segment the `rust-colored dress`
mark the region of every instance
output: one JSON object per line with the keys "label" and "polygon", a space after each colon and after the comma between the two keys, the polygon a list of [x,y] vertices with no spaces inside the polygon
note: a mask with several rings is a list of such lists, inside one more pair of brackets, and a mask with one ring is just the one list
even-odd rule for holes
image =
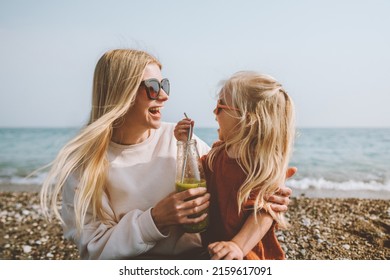
{"label": "rust-colored dress", "polygon": [[[253,210],[243,210],[238,215],[237,193],[246,176],[236,160],[228,157],[227,153],[223,149],[215,158],[213,164],[213,173],[208,167],[206,161],[206,156],[202,157],[202,161],[206,177],[208,190],[211,194],[209,212],[209,226],[206,232],[202,233],[202,240],[203,246],[207,247],[211,243],[218,241],[229,241],[238,233]],[[280,259],[285,259],[285,255],[276,237],[274,230],[274,224],[259,243],[245,256],[245,259],[251,260]],[[243,209],[253,206],[253,200],[248,200]]]}

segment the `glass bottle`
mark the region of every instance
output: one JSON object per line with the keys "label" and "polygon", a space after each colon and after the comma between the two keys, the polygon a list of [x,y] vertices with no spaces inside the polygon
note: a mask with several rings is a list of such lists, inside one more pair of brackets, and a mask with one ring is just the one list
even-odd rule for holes
{"label": "glass bottle", "polygon": [[[191,188],[203,187],[207,187],[205,177],[204,171],[201,163],[199,153],[197,148],[195,139],[192,139],[186,142],[180,141],[177,142],[177,161],[176,184],[176,191],[178,192],[185,191]],[[201,232],[206,230],[208,226],[208,215],[204,220],[196,224],[191,224],[183,225],[184,230],[189,233],[196,233]],[[205,213],[209,209],[206,209],[201,212],[197,214],[188,216],[191,218],[198,217]]]}

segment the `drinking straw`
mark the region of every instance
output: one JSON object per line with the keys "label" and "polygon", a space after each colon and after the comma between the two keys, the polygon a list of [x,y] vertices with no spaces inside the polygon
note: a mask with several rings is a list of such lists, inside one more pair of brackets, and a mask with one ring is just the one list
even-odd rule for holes
{"label": "drinking straw", "polygon": [[[192,139],[193,129],[191,124],[189,131],[188,132],[187,142],[188,141],[190,141]],[[184,113],[185,116],[188,120],[189,118],[185,112]]]}
{"label": "drinking straw", "polygon": [[[184,160],[182,168],[181,177],[181,183],[183,183],[184,179],[184,173],[187,162],[188,151],[189,147],[189,141],[191,140],[192,136],[192,125],[190,125],[190,129],[189,129],[187,138],[186,149],[184,157]],[[189,118],[185,112],[184,111],[184,115],[188,120]]]}

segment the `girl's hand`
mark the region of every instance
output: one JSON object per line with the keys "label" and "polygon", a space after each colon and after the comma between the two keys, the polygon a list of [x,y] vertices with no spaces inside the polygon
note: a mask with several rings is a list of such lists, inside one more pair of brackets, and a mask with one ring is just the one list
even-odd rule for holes
{"label": "girl's hand", "polygon": [[176,127],[175,125],[174,134],[175,138],[179,141],[187,141],[188,135],[188,131],[192,125],[193,128],[195,122],[190,119],[185,118],[177,123]]}
{"label": "girl's hand", "polygon": [[[276,212],[286,212],[288,209],[288,205],[290,201],[290,197],[292,193],[291,189],[285,186],[281,186],[278,192],[277,192],[273,195],[266,197],[266,200],[271,203],[271,208]],[[286,173],[286,179],[291,177],[297,172],[297,168],[296,167],[292,167],[288,169]]]}
{"label": "girl's hand", "polygon": [[208,249],[212,260],[221,260],[219,259],[228,260],[242,260],[244,256],[242,250],[235,242],[231,241],[219,241],[221,242],[216,242],[209,244]]}
{"label": "girl's hand", "polygon": [[154,208],[152,208],[151,214],[156,226],[162,233],[166,233],[167,227],[172,225],[187,224],[193,224],[201,222],[207,217],[207,212],[198,217],[194,218],[188,218],[189,215],[197,214],[206,209],[209,205],[210,194],[206,193],[207,189],[200,187],[198,188],[194,188],[181,192],[171,194],[157,203]]}

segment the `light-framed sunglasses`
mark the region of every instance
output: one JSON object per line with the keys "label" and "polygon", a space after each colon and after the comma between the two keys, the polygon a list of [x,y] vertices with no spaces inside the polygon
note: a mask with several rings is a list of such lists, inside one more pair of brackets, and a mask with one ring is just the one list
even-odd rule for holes
{"label": "light-framed sunglasses", "polygon": [[156,78],[150,78],[152,79],[148,79],[141,82],[141,85],[145,86],[146,92],[149,99],[154,100],[158,99],[161,89],[168,95],[169,95],[170,91],[170,83],[168,79],[166,78],[162,79],[160,83]]}
{"label": "light-framed sunglasses", "polygon": [[237,108],[226,105],[221,103],[222,101],[220,98],[217,103],[216,107],[213,112],[214,112],[215,115],[218,115],[221,111],[223,109],[227,110],[231,110],[239,112],[240,110]]}

